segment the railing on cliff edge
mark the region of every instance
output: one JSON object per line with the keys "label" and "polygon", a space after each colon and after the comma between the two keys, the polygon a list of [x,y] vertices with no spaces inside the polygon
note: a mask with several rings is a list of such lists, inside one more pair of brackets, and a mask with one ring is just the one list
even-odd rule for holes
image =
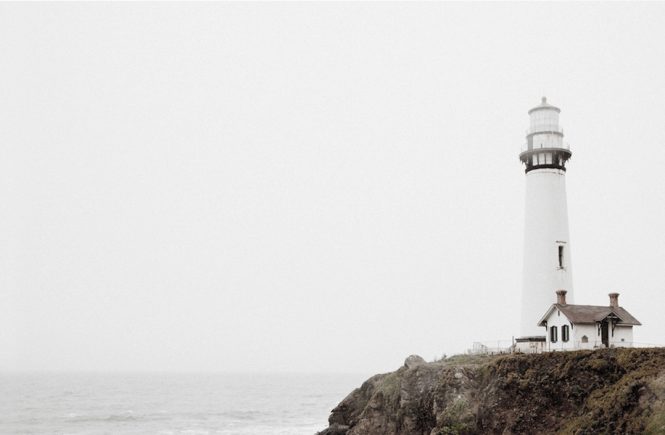
{"label": "railing on cliff edge", "polygon": [[[467,354],[474,355],[495,355],[519,353],[538,353],[556,351],[581,350],[591,350],[605,348],[601,341],[585,342],[577,341],[572,349],[566,349],[559,347],[561,343],[557,343],[547,348],[547,346],[531,352],[517,349],[513,340],[495,340],[491,341],[474,342],[471,348],[467,350]],[[633,348],[650,348],[665,347],[665,345],[661,344],[638,342],[623,342],[614,344],[609,347],[616,348],[622,347]]]}

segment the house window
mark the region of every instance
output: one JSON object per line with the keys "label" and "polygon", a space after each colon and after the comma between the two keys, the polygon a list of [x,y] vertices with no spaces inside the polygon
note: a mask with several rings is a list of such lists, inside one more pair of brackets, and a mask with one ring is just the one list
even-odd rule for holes
{"label": "house window", "polygon": [[562,328],[562,341],[564,342],[568,342],[569,340],[569,326],[567,325],[563,325]]}
{"label": "house window", "polygon": [[558,338],[558,331],[557,326],[552,326],[550,329],[550,340],[552,343],[556,343]]}
{"label": "house window", "polygon": [[582,335],[581,342],[584,343],[588,343],[588,338],[585,334],[583,337]]}
{"label": "house window", "polygon": [[558,258],[559,268],[563,268],[564,266],[564,246],[560,245],[558,247]]}

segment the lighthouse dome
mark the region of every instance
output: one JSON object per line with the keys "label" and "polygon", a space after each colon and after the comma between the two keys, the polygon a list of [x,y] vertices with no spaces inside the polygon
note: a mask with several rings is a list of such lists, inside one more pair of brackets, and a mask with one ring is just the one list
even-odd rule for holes
{"label": "lighthouse dome", "polygon": [[542,97],[541,104],[531,109],[528,113],[530,116],[530,129],[529,134],[546,133],[563,134],[563,130],[559,127],[559,116],[560,110],[559,108],[548,103],[546,97]]}

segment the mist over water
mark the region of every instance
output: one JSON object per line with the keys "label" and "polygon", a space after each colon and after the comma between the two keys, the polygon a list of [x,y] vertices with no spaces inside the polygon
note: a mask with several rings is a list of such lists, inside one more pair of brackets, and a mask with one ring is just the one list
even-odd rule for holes
{"label": "mist over water", "polygon": [[[476,342],[510,342],[520,329],[526,175],[518,156],[524,144],[529,110],[544,96],[562,110],[560,123],[573,154],[566,175],[566,189],[575,303],[603,304],[610,292],[621,293],[621,303],[644,324],[634,332],[636,342],[661,343],[665,317],[663,222],[665,218],[665,85],[665,25],[665,3],[462,4],[439,2],[405,3],[108,3],[4,2],[0,8],[0,371],[376,372],[393,370],[408,355],[434,356],[464,352]],[[555,300],[554,287],[544,306],[534,306],[538,319]]]}
{"label": "mist over water", "polygon": [[30,374],[0,374],[0,433],[7,434],[159,434],[220,435],[224,434],[311,435],[325,427],[330,410],[354,388],[359,386],[367,376],[346,374],[150,374],[47,373]]}

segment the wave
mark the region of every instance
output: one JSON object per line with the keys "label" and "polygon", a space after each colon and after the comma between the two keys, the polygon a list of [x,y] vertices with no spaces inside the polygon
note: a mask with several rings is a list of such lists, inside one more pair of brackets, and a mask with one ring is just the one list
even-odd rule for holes
{"label": "wave", "polygon": [[105,418],[106,421],[135,421],[143,418],[135,416],[131,411],[129,413],[117,414],[112,414]]}
{"label": "wave", "polygon": [[102,422],[134,422],[140,420],[153,420],[160,419],[160,417],[155,415],[136,415],[133,411],[129,410],[118,414],[113,414],[91,415],[79,414],[74,412],[66,414],[65,418],[68,422],[77,423]]}
{"label": "wave", "polygon": [[[255,410],[238,410],[234,411],[224,411],[211,414],[223,417],[236,420],[251,421],[260,419],[265,417],[269,415],[269,414],[263,411]],[[211,415],[209,412],[207,415]]]}

